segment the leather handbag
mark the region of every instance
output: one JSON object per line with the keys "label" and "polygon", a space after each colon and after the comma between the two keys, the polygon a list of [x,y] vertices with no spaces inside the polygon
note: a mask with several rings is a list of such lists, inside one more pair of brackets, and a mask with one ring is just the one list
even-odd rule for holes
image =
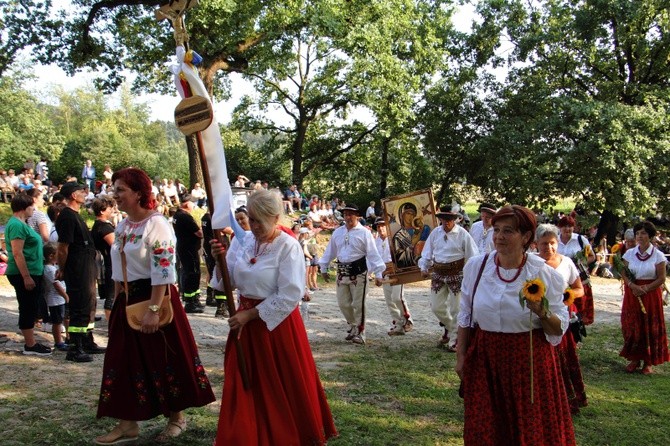
{"label": "leather handbag", "polygon": [[[124,250],[125,246],[125,239],[120,251],[122,264],[122,269],[124,281],[124,289],[126,296],[126,315],[127,321],[130,327],[135,330],[140,331],[142,326],[142,321],[151,304],[151,300],[149,299],[128,306],[129,291],[126,268],[127,264]],[[161,300],[158,313],[159,317],[159,329],[172,322],[174,316],[171,300],[171,285],[167,285],[165,293]]]}

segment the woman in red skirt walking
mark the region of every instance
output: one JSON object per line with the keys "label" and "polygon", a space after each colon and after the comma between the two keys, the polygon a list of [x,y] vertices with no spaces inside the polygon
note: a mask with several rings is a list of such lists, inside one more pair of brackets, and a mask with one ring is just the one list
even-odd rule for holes
{"label": "woman in red skirt walking", "polygon": [[[564,279],[539,256],[528,254],[527,250],[535,236],[536,222],[534,214],[528,209],[520,206],[508,206],[499,210],[492,218],[495,250],[488,255],[474,257],[465,265],[460,310],[458,317],[459,331],[456,371],[463,382],[465,411],[464,445],[562,446],[575,444],[574,431],[566,394],[558,366],[555,346],[559,344],[568,326],[568,312],[562,301]],[[540,279],[546,288],[544,295],[548,302],[548,310],[539,302],[530,302],[520,305],[520,294],[526,281]]]}
{"label": "woman in red skirt walking", "polygon": [[[586,393],[575,341],[571,330],[567,330],[563,336],[560,344],[556,347],[559,365],[571,411],[574,414],[579,412],[580,408],[587,405]],[[540,224],[536,231],[536,240],[540,257],[544,259],[546,263],[560,273],[564,280],[564,288],[571,288],[575,298],[581,297],[584,292],[577,268],[571,260],[557,252],[559,230],[556,226],[549,224]],[[576,310],[573,303],[564,301],[571,316]]]}
{"label": "woman in red skirt walking", "polygon": [[[228,320],[231,330],[226,346],[224,362],[224,384],[222,402],[215,445],[256,446],[282,445],[301,446],[325,445],[328,439],[337,435],[330,409],[314,361],[298,306],[304,294],[305,278],[304,253],[297,240],[279,229],[277,225],[283,212],[281,197],[272,191],[257,191],[249,197],[247,207],[251,231],[241,240],[239,250],[229,252],[226,258],[231,280],[240,293],[239,311]],[[238,346],[246,364],[248,388],[244,385],[238,360]],[[215,240],[211,242],[214,258],[224,252],[222,245]],[[218,289],[223,289],[217,273],[211,284]],[[234,334],[240,340],[237,344],[234,339]]]}
{"label": "woman in red skirt walking", "polygon": [[666,277],[666,260],[664,255],[650,243],[656,232],[655,226],[650,222],[645,221],[636,224],[633,228],[637,244],[635,248],[627,250],[622,259],[629,269],[621,272],[624,283],[624,294],[621,317],[622,331],[625,343],[619,355],[630,361],[625,370],[629,373],[634,373],[640,366],[640,362],[643,361],[642,373],[646,375],[653,373],[652,366],[661,364],[670,360],[662,300],[662,292]]}

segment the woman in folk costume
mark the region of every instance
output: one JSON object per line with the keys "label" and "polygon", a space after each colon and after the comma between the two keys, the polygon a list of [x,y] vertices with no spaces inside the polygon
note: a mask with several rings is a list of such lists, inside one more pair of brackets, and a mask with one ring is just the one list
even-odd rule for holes
{"label": "woman in folk costume", "polygon": [[575,305],[584,325],[589,325],[593,323],[594,319],[594,307],[593,294],[589,279],[588,264],[595,262],[596,258],[587,238],[579,234],[574,233],[576,222],[574,218],[570,216],[562,216],[557,225],[560,230],[560,234],[558,248],[558,253],[572,259],[580,271],[580,277],[584,290],[584,295],[580,298],[575,300]]}
{"label": "woman in folk costume", "polygon": [[670,360],[662,300],[662,292],[666,277],[666,260],[664,255],[650,243],[656,232],[655,226],[650,222],[645,221],[636,224],[633,228],[637,246],[627,250],[623,256],[623,262],[628,267],[621,272],[624,283],[624,295],[621,316],[621,320],[624,343],[620,355],[630,361],[625,371],[633,374],[640,366],[640,362],[643,361],[642,373],[646,375],[653,373],[652,366],[661,364]]}
{"label": "woman in folk costume", "polygon": [[568,312],[563,303],[563,278],[541,258],[526,252],[535,236],[536,223],[535,216],[529,209],[519,206],[507,206],[499,210],[492,218],[495,250],[484,256],[475,256],[465,265],[460,308],[458,319],[459,329],[456,372],[463,381],[464,409],[464,444],[482,446],[492,445],[537,446],[575,445],[574,430],[563,383],[558,367],[555,349],[568,327]]}
{"label": "woman in folk costume", "polygon": [[[232,283],[239,291],[240,301],[237,313],[228,320],[231,330],[226,346],[224,362],[224,383],[222,403],[215,445],[222,446],[307,445],[322,445],[337,434],[329,407],[312,355],[298,305],[304,295],[305,279],[305,264],[303,251],[298,241],[278,228],[279,218],[283,213],[281,197],[273,191],[257,191],[249,197],[247,207],[251,229],[236,252],[229,251],[226,258]],[[238,347],[245,358],[249,387],[245,388],[238,360]],[[212,243],[212,253],[216,257],[224,252],[222,245],[215,239]],[[211,284],[218,289],[223,289],[218,273]]]}
{"label": "woman in folk costume", "polygon": [[[536,232],[536,239],[539,256],[545,260],[547,264],[560,273],[564,280],[564,287],[572,290],[568,298],[564,295],[564,302],[572,316],[576,310],[573,303],[574,299],[583,295],[583,289],[577,268],[571,260],[557,253],[559,230],[556,226],[549,224],[540,224]],[[580,407],[587,406],[587,400],[584,383],[576,347],[576,343],[571,330],[567,330],[557,348],[559,364],[569,404],[572,413],[579,413]]]}
{"label": "woman in folk costume", "polygon": [[[112,278],[116,283],[116,296],[109,323],[109,341],[105,356],[97,417],[112,417],[120,421],[108,434],[96,438],[94,442],[99,445],[116,445],[137,440],[139,433],[138,421],[151,419],[161,414],[169,419],[166,426],[156,439],[160,442],[178,436],[186,427],[185,408],[204,406],[215,400],[205,370],[201,363],[191,328],[174,285],[176,277],[174,261],[175,236],[171,226],[161,214],[155,211],[155,200],[151,198],[151,181],[144,171],[134,168],[125,168],[113,174],[114,196],[119,208],[129,216],[117,226],[111,253],[113,274]],[[140,331],[131,328],[127,320],[126,306],[148,300],[152,303],[143,316]],[[174,315],[170,323],[159,329],[159,305],[168,291]]]}

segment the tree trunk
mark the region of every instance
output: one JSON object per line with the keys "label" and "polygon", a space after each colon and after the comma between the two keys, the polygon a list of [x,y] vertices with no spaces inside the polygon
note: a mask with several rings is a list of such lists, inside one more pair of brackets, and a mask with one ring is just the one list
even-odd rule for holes
{"label": "tree trunk", "polygon": [[189,165],[189,191],[193,189],[195,183],[199,183],[204,186],[202,169],[200,161],[199,152],[197,145],[196,135],[185,136],[188,153]]}
{"label": "tree trunk", "polygon": [[598,246],[602,238],[606,236],[608,245],[611,246],[616,242],[616,236],[618,227],[619,219],[615,214],[608,210],[604,210],[601,215],[594,241],[594,246]]}
{"label": "tree trunk", "polygon": [[303,179],[302,164],[303,159],[302,154],[307,132],[307,128],[309,123],[305,120],[300,122],[297,129],[297,133],[292,148],[292,181],[297,187],[301,188]]}
{"label": "tree trunk", "polygon": [[387,181],[388,176],[390,168],[389,163],[389,154],[390,138],[386,138],[382,141],[381,148],[381,164],[380,173],[379,196],[380,200],[386,197]]}

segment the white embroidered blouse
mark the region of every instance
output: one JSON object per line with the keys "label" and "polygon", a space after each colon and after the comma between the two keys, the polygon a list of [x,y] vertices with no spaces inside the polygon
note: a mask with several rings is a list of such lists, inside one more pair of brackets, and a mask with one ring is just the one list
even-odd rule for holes
{"label": "white embroidered blouse", "polygon": [[125,240],[124,250],[126,255],[128,281],[151,278],[151,285],[171,284],[176,282],[175,259],[175,235],[172,227],[161,214],[155,213],[140,222],[132,222],[127,218],[120,222],[115,231],[115,241],[110,251],[112,262],[112,280],[120,282],[124,281],[121,263],[120,248]]}
{"label": "white embroidered blouse", "polygon": [[[494,259],[496,251],[490,253],[478,285],[474,301],[472,322],[484,330],[493,332],[514,333],[528,332],[531,320],[533,329],[542,327],[538,316],[534,314],[530,318],[530,311],[525,305],[521,307],[519,300],[519,293],[525,281],[540,278],[546,286],[545,295],[549,302],[549,308],[560,320],[563,334],[567,330],[569,323],[568,309],[563,303],[564,279],[559,273],[538,256],[529,254],[518,278],[511,283],[506,283],[498,278]],[[459,327],[469,327],[471,321],[470,312],[473,288],[483,260],[483,254],[472,258],[465,264],[458,321]],[[562,334],[558,336],[545,333],[546,340],[556,347],[562,339]],[[507,270],[500,268],[501,275],[507,280],[512,278],[517,270]]]}
{"label": "white embroidered blouse", "polygon": [[[297,306],[303,296],[305,284],[305,264],[303,251],[298,241],[284,232],[280,233],[271,243],[256,246],[256,240],[252,233],[248,233],[238,248],[227,253],[226,260],[232,285],[238,289],[240,294],[247,298],[263,300],[256,307],[259,313],[259,317],[266,323],[267,328],[271,331],[279,325]],[[211,282],[212,287],[223,291],[223,282],[218,276],[218,270]]]}
{"label": "white embroidered blouse", "polygon": [[[663,253],[657,249],[651,244],[644,253],[640,253],[639,248],[639,244],[632,249],[628,249],[623,255],[623,259],[627,261],[629,268],[637,280],[652,280],[656,279],[656,266],[660,263],[668,263]],[[638,255],[643,258],[644,258],[648,255],[652,256],[643,261],[638,258]]]}

